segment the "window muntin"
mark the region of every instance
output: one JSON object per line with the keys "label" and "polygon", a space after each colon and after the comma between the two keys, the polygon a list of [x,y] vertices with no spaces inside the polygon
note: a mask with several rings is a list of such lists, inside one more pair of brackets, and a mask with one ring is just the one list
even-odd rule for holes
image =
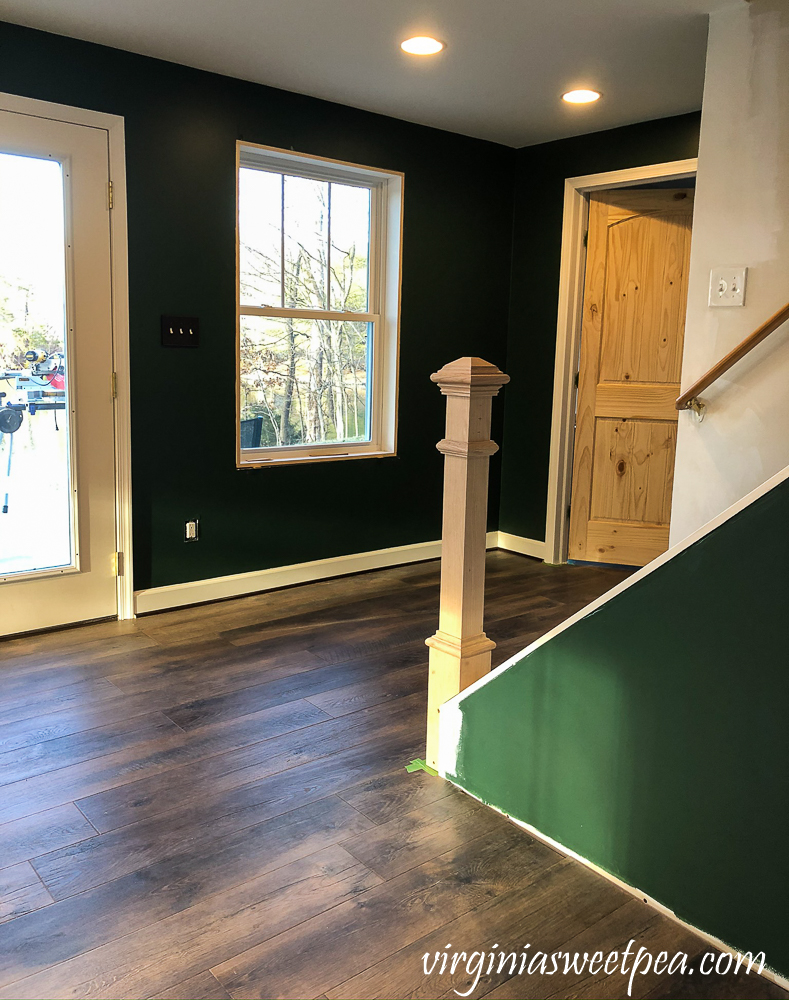
{"label": "window muntin", "polygon": [[241,145],[238,176],[239,416],[238,465],[392,453],[394,449],[402,175]]}

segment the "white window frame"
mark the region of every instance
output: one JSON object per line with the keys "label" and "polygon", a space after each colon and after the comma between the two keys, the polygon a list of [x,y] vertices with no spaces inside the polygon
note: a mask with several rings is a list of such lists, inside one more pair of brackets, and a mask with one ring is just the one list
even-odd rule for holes
{"label": "white window frame", "polygon": [[[386,457],[396,455],[400,295],[402,254],[403,174],[326,158],[240,141],[236,145],[236,348],[237,362],[236,385],[236,466],[244,468],[344,459]],[[368,313],[346,313],[329,310],[296,309],[248,306],[241,303],[239,202],[238,191],[241,166],[325,180],[362,185],[371,189],[371,209]],[[302,319],[332,319],[374,323],[371,371],[372,392],[367,404],[370,408],[371,440],[362,442],[348,442],[241,449],[241,320],[243,316],[292,317]]]}

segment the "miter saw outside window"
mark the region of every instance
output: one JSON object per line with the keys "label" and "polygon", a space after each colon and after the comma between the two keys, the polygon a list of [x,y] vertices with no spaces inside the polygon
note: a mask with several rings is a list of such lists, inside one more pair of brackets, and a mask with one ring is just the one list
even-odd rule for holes
{"label": "miter saw outside window", "polygon": [[42,411],[53,411],[56,429],[58,429],[57,410],[66,410],[65,356],[58,352],[48,353],[42,350],[30,350],[24,356],[25,368],[18,370],[0,370],[0,384],[5,383],[9,388],[5,391],[0,391],[0,434],[8,437],[8,450],[3,504],[0,513],[6,514],[9,510],[9,496],[12,472],[13,436],[21,427],[25,418],[33,418]]}

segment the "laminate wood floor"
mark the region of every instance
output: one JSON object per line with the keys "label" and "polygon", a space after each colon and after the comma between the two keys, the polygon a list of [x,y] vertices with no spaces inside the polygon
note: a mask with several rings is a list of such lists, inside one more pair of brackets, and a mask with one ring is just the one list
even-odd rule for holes
{"label": "laminate wood floor", "polygon": [[[475,980],[464,967],[425,974],[423,954],[521,949],[604,952],[620,949],[631,939],[653,953],[687,951],[692,966],[706,949],[702,941],[595,874],[534,839],[439,778],[403,770],[406,763],[424,752],[427,649],[423,642],[436,628],[438,564],[432,561],[118,623],[104,623],[0,643],[0,998],[441,997],[468,993]],[[524,557],[494,551],[488,558],[486,631],[498,642],[494,664],[505,659],[619,581],[624,573],[602,568],[548,567]],[[628,985],[622,974],[514,975],[485,968],[472,997],[625,997]],[[757,976],[714,977],[638,974],[632,997],[779,997],[785,993]]]}

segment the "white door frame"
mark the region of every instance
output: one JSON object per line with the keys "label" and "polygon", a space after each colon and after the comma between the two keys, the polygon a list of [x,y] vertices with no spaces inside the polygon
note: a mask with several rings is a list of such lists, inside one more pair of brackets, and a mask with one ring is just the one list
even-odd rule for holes
{"label": "white door frame", "polygon": [[117,389],[114,412],[115,462],[116,548],[119,555],[116,582],[117,613],[120,620],[134,619],[132,540],[130,394],[127,215],[124,122],[123,117],[4,93],[0,93],[0,110],[100,129],[108,132],[109,178],[112,185],[112,209],[110,213],[110,241],[111,263],[113,364]]}
{"label": "white door frame", "polygon": [[633,186],[651,182],[694,177],[699,161],[695,158],[565,179],[565,189],[558,314],[547,505],[545,562],[557,564],[568,562],[569,526],[568,513],[571,495],[575,412],[575,375],[578,363],[582,320],[586,253],[585,238],[588,222],[588,194],[594,191]]}

